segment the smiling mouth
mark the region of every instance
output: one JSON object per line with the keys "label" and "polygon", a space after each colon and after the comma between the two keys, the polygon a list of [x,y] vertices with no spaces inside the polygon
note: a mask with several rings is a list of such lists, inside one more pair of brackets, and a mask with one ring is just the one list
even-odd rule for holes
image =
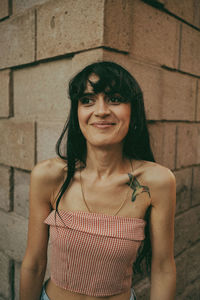
{"label": "smiling mouth", "polygon": [[91,125],[97,128],[108,128],[113,126],[117,124],[110,122],[95,122],[97,123],[92,123]]}

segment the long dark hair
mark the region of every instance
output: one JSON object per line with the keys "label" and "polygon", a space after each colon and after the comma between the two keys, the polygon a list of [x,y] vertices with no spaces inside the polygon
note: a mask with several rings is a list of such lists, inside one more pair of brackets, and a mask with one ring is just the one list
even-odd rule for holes
{"label": "long dark hair", "polygon": [[[129,130],[123,145],[123,156],[130,159],[145,160],[155,162],[153,154],[151,149],[144,106],[143,95],[140,86],[130,73],[118,64],[106,61],[92,63],[86,67],[73,78],[69,83],[69,97],[71,101],[71,106],[68,119],[58,140],[56,146],[56,152],[59,157],[67,161],[67,176],[57,196],[56,205],[56,212],[58,212],[58,205],[62,197],[69,185],[74,175],[77,163],[82,163],[86,166],[86,142],[79,126],[77,111],[79,98],[81,98],[85,90],[88,79],[91,74],[97,75],[99,79],[96,83],[91,83],[94,93],[104,92],[108,91],[112,93],[119,93],[123,98],[128,100],[131,104],[131,114]],[[134,272],[141,272],[141,264],[144,258],[145,259],[148,272],[150,271],[151,255],[151,247],[149,229],[149,224],[150,206],[146,213],[145,218],[146,222],[145,233],[146,237],[139,250],[137,258],[133,266]]]}

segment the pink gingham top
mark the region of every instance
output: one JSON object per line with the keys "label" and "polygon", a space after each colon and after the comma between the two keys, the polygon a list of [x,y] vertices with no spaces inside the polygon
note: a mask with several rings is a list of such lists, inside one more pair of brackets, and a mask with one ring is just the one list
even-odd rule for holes
{"label": "pink gingham top", "polygon": [[78,211],[69,211],[59,210],[59,214],[53,210],[45,220],[44,222],[50,226],[50,240],[51,254],[50,252],[51,277],[52,281],[58,286],[67,290],[91,296],[108,296],[125,292],[130,290],[132,281],[132,265],[136,258],[137,251],[144,237],[144,229],[146,222],[142,219],[119,216],[113,216],[102,214]]}

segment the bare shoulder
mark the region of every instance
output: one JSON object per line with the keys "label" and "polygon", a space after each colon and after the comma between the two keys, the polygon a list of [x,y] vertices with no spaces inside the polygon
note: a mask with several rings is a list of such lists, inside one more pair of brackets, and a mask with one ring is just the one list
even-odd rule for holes
{"label": "bare shoulder", "polygon": [[55,183],[60,181],[65,176],[66,170],[66,162],[58,157],[54,157],[46,160],[41,161],[36,164],[32,170],[31,175],[31,177],[35,179],[35,180],[39,180],[40,182],[47,183],[51,184],[55,182]]}
{"label": "bare shoulder", "polygon": [[160,203],[161,199],[163,199],[175,197],[176,183],[176,181],[174,173],[168,168],[155,162],[144,161],[140,161],[140,163],[138,169],[136,169],[136,175],[138,175],[144,185],[145,184],[149,188],[151,195],[152,200],[155,202],[159,201]]}
{"label": "bare shoulder", "polygon": [[176,182],[174,173],[168,168],[164,166],[154,162],[147,162],[147,160],[144,164],[143,169],[143,175],[145,179],[150,184],[155,187],[157,186],[157,187],[170,184],[174,184]]}

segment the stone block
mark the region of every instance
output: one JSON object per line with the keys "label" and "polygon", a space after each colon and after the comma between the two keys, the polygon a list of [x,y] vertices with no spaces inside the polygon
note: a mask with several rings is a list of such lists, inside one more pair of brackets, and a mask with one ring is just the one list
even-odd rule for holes
{"label": "stone block", "polygon": [[10,70],[2,70],[4,71],[0,71],[0,117],[9,117],[11,112],[10,104]]}
{"label": "stone block", "polygon": [[176,133],[176,125],[172,123],[156,123],[154,124],[149,124],[148,128],[149,128],[150,139],[152,148],[155,158],[156,162],[169,168],[173,170],[175,167],[175,155]]}
{"label": "stone block", "polygon": [[180,294],[183,292],[183,287],[187,286],[186,285],[186,267],[187,251],[184,251],[183,253],[178,256],[175,260],[176,264],[176,279],[177,277],[176,286],[176,291],[177,299],[179,299],[178,296]]}
{"label": "stone block", "polygon": [[135,285],[134,289],[136,293],[137,298],[139,298],[141,300],[146,300],[150,299],[150,283],[148,278],[144,278],[144,279],[140,281],[140,282]]}
{"label": "stone block", "polygon": [[177,0],[165,0],[165,8],[172,13],[193,25],[194,19],[194,4],[195,0],[181,0],[183,1]]}
{"label": "stone block", "polygon": [[104,46],[116,49],[127,52],[130,50],[131,36],[132,11],[133,1],[131,0],[105,0],[104,17],[104,34],[103,39],[104,37],[103,44]]}
{"label": "stone block", "polygon": [[9,16],[9,0],[1,0],[0,3],[0,19],[3,19]]}
{"label": "stone block", "polygon": [[[199,257],[200,251],[200,242],[199,242],[196,244],[187,251],[186,268],[186,281],[187,285],[188,285],[193,282],[199,277],[200,271]],[[200,229],[200,224],[199,227]]]}
{"label": "stone block", "polygon": [[133,25],[132,39],[131,54],[139,59],[147,61],[153,63],[167,66],[171,68],[177,68],[178,62],[179,36],[180,29],[178,21],[174,18],[163,12],[141,1],[135,0],[133,3],[133,8],[132,27]]}
{"label": "stone block", "polygon": [[30,176],[29,172],[25,172],[20,170],[15,169],[14,172],[14,184],[15,182],[14,191],[14,211],[18,214],[20,215],[28,218],[29,214],[29,190],[30,180]]}
{"label": "stone block", "polygon": [[0,151],[0,163],[28,170],[32,169],[34,165],[35,159],[34,160],[35,154],[35,127],[33,122],[25,122],[6,120],[1,120],[0,125],[1,146]]}
{"label": "stone block", "polygon": [[103,41],[103,31],[104,9],[104,1],[100,0],[94,1],[90,0],[82,1],[80,0],[76,1],[70,0],[68,1],[62,0],[55,1],[50,1],[44,4],[37,9],[37,44],[38,48],[37,53],[37,59],[45,58],[70,53],[95,47],[101,46]]}
{"label": "stone block", "polygon": [[175,72],[163,71],[163,77],[161,89],[162,90],[161,94],[162,108],[162,119],[171,120],[195,120],[195,113],[196,91],[196,80],[192,77]]}
{"label": "stone block", "polygon": [[12,263],[10,258],[2,252],[0,252],[0,282],[1,280],[0,289],[0,294],[5,297],[11,299],[11,286],[10,281],[12,269]]}
{"label": "stone block", "polygon": [[5,253],[10,257],[15,260],[19,262],[22,261],[23,257],[25,253],[27,237],[28,221],[28,220],[23,217],[18,215],[13,212],[7,213],[0,211],[0,250]]}
{"label": "stone block", "polygon": [[65,121],[67,118],[69,108],[68,97],[68,82],[71,77],[71,59],[64,59],[58,61],[43,63],[36,66],[18,70],[13,73],[14,90],[15,116],[24,119],[50,120],[61,120]]}
{"label": "stone block", "polygon": [[[50,1],[44,4],[37,9],[37,48],[37,59],[41,59],[61,55],[67,54],[104,46],[116,49],[122,51],[129,51],[130,45],[131,25],[130,27],[131,17],[131,8],[132,4],[130,0],[110,0],[106,1],[100,0],[95,1],[89,0],[83,1],[79,0],[75,2],[71,0],[67,1],[63,0],[57,1]],[[116,20],[116,15],[118,16]]]}
{"label": "stone block", "polygon": [[177,136],[177,157],[176,166],[177,168],[189,166],[197,163],[198,161],[198,151],[199,151],[198,147],[200,132],[199,128],[194,124],[181,124],[176,127],[178,127]]}
{"label": "stone block", "polygon": [[182,169],[178,171],[174,172],[174,174],[176,178],[176,196],[177,194],[176,203],[176,213],[178,213],[182,212],[186,210],[190,207],[191,200],[191,196],[192,176],[192,168],[188,168],[186,169]]}
{"label": "stone block", "polygon": [[196,121],[200,121],[200,80],[198,80],[197,83],[197,101],[196,116]]}
{"label": "stone block", "polygon": [[200,280],[199,278],[192,283],[188,286],[184,288],[186,289],[183,289],[183,293],[181,295],[180,294],[178,299],[183,300],[199,300],[200,298]]}
{"label": "stone block", "polygon": [[55,122],[51,121],[53,122],[38,122],[37,127],[37,161],[40,161],[46,159],[51,158],[56,156],[55,147],[56,143],[58,139],[61,134],[64,124],[63,122]]}
{"label": "stone block", "polygon": [[2,23],[0,27],[0,43],[1,47],[0,60],[0,68],[2,68],[19,65],[27,63],[33,62],[35,58],[35,15],[33,10],[28,10],[25,14],[10,18]]}
{"label": "stone block", "polygon": [[193,74],[199,76],[200,74],[200,36],[199,31],[185,24],[182,24],[182,32],[181,37],[182,37],[181,41],[180,58],[180,70],[181,70],[187,73]]}
{"label": "stone block", "polygon": [[183,213],[175,218],[175,255],[177,255],[183,251],[191,247],[192,244],[199,240],[200,222],[200,208],[199,206],[191,209],[186,212]]}
{"label": "stone block", "polygon": [[192,193],[192,205],[195,205],[193,206],[200,204],[200,167],[198,166],[197,166],[193,168],[193,176]]}
{"label": "stone block", "polygon": [[13,14],[17,14],[22,13],[27,9],[31,8],[36,5],[40,5],[50,0],[12,0],[13,4]]}
{"label": "stone block", "polygon": [[16,261],[14,266],[15,268],[15,279],[14,284],[15,296],[14,300],[20,300],[19,297],[19,293],[20,279],[20,275],[21,263],[17,262]]}
{"label": "stone block", "polygon": [[11,209],[10,188],[11,190],[11,172],[12,174],[11,168],[4,166],[0,166],[0,208],[6,211],[10,211]]}

